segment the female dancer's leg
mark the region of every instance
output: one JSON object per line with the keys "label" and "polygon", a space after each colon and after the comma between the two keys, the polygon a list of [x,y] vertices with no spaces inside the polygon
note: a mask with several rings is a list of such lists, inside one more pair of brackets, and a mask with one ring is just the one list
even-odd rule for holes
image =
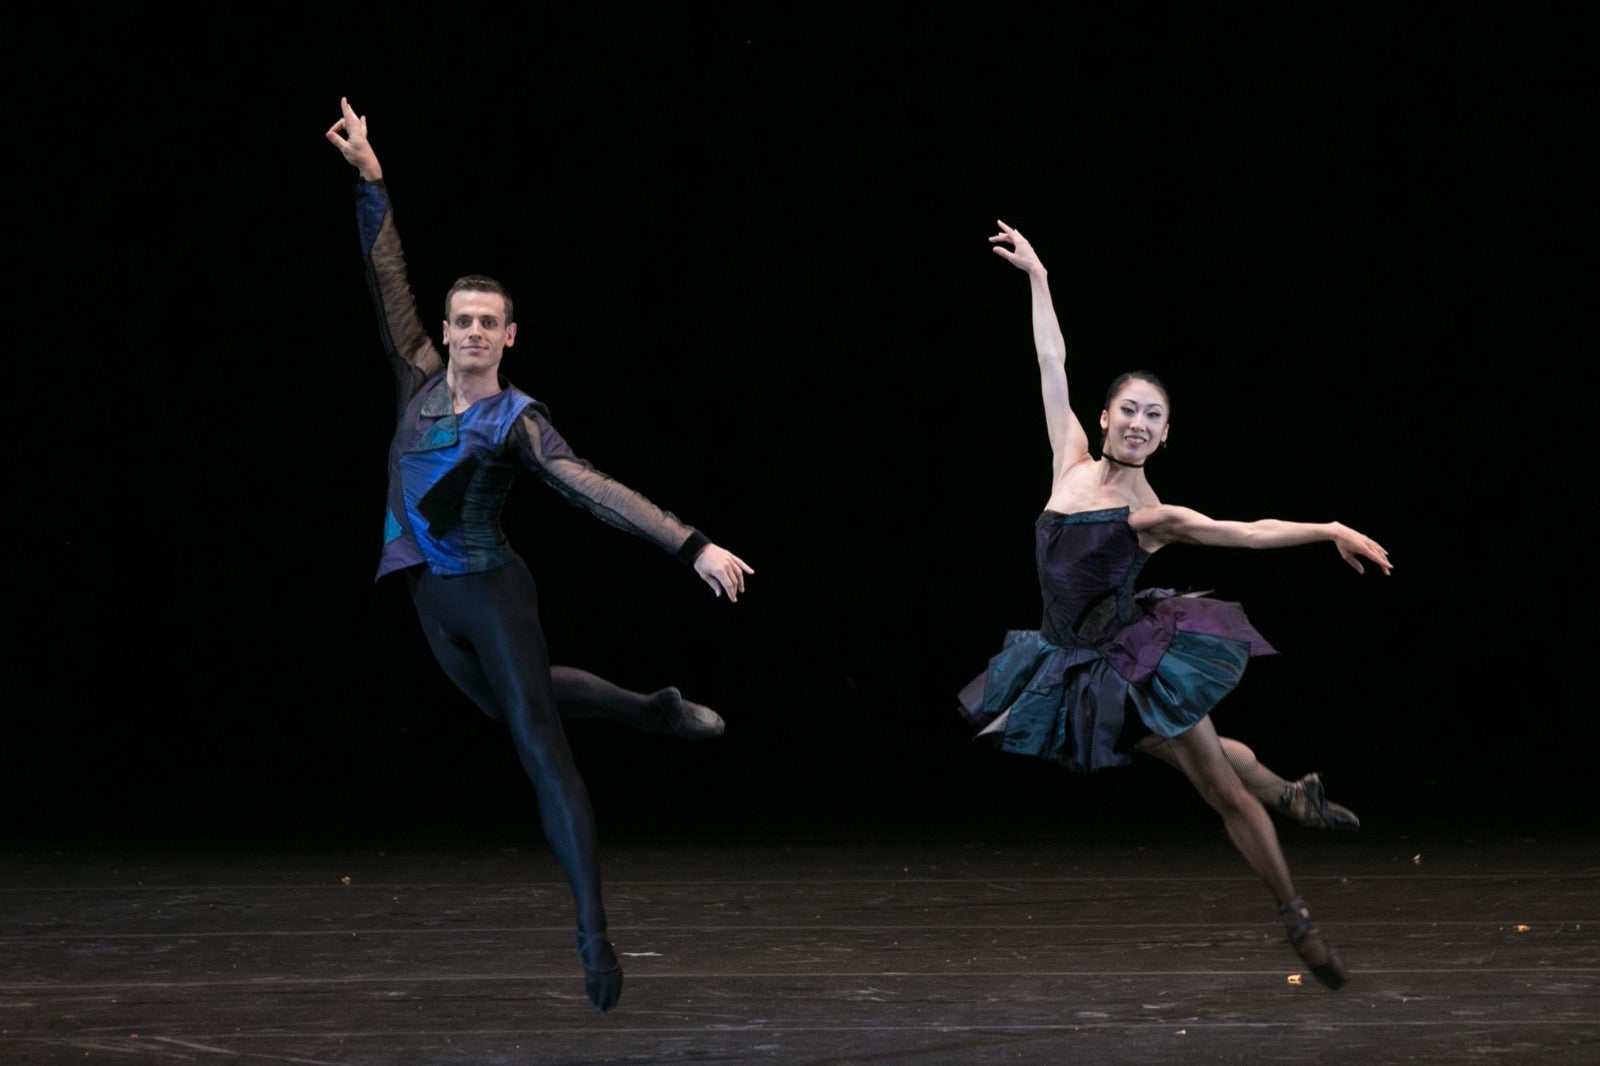
{"label": "female dancer's leg", "polygon": [[[1319,774],[1309,774],[1295,782],[1289,782],[1259,762],[1253,750],[1238,740],[1219,736],[1218,740],[1229,763],[1251,794],[1267,808],[1299,824],[1314,828],[1353,830],[1361,826],[1358,817],[1347,808],[1326,799]],[[1154,745],[1141,748],[1177,767],[1177,761],[1165,752],[1165,745]]]}
{"label": "female dancer's leg", "polygon": [[1262,802],[1253,794],[1229,758],[1209,716],[1188,731],[1173,738],[1146,737],[1137,747],[1166,760],[1182,770],[1204,799],[1221,815],[1230,839],[1275,896],[1292,945],[1317,979],[1332,989],[1342,986],[1346,978],[1343,965],[1332,945],[1312,923],[1308,909],[1296,893],[1276,832]]}
{"label": "female dancer's leg", "polygon": [[1209,805],[1221,815],[1229,837],[1254,870],[1261,876],[1281,905],[1296,895],[1274,826],[1263,805],[1249,789],[1225,753],[1211,720],[1207,717],[1185,733],[1168,739],[1153,735],[1140,742],[1138,747],[1167,761],[1182,771]]}

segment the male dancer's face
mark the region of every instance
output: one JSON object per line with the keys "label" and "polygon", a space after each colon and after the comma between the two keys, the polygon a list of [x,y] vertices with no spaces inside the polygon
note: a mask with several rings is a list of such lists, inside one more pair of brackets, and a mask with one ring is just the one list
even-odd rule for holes
{"label": "male dancer's face", "polygon": [[504,297],[499,294],[464,290],[451,295],[449,316],[444,323],[443,336],[450,360],[457,373],[496,373],[505,348],[514,345],[516,325],[505,321]]}

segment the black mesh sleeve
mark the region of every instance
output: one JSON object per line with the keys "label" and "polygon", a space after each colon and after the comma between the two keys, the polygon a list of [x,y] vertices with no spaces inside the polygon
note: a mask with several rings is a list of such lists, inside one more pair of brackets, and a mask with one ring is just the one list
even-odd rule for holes
{"label": "black mesh sleeve", "polygon": [[709,541],[706,537],[631,488],[625,486],[577,456],[549,420],[547,411],[538,403],[531,404],[517,424],[514,436],[519,453],[530,470],[571,504],[586,511],[607,524],[640,537],[689,563]]}
{"label": "black mesh sleeve", "polygon": [[[384,183],[364,183],[358,189],[358,220],[361,224],[368,286],[377,312],[382,343],[396,376],[397,404],[400,410],[425,380],[444,366],[443,358],[417,313],[415,297],[407,279],[405,258]],[[372,228],[373,220],[381,211],[381,220]]]}

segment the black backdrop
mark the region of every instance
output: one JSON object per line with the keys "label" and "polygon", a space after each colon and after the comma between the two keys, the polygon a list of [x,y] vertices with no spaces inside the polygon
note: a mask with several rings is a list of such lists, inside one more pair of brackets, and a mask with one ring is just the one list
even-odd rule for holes
{"label": "black backdrop", "polygon": [[553,656],[642,688],[674,683],[726,715],[728,736],[699,746],[582,723],[570,730],[606,832],[943,831],[970,821],[1038,828],[1211,821],[1173,773],[1153,764],[1087,779],[974,746],[952,702],[1010,629],[1037,622],[1030,526],[1049,488],[1023,277],[986,251],[997,216],[1025,229],[1051,268],[1082,419],[1094,419],[1105,382],[1131,365],[1160,371],[1174,392],[1172,445],[1151,470],[1162,496],[1225,517],[1341,518],[1390,548],[1395,576],[1355,576],[1324,546],[1263,554],[1175,547],[1151,562],[1148,579],[1238,598],[1284,654],[1257,664],[1216,718],[1285,773],[1316,769],[1374,825],[1587,825],[1583,662],[1593,646],[1585,492],[1593,333],[1582,262],[1594,185],[1581,130],[1593,89],[1587,52],[1562,10],[1463,5],[1129,5],[1071,13],[940,16],[890,6],[869,17],[774,15],[756,4],[528,15],[483,12],[293,20],[266,11],[92,16],[59,6],[19,23],[7,78],[13,459],[5,784],[14,835],[385,832],[531,825],[532,798],[503,735],[450,688],[430,661],[401,588],[373,583],[391,395],[362,278],[346,164],[321,139],[344,93],[370,118],[425,311],[459,273],[491,272],[516,293],[522,334],[504,366],[588,459],[705,530],[757,567],[747,598],[730,607],[659,552],[572,511],[530,479],[514,491],[504,520],[538,580]]}

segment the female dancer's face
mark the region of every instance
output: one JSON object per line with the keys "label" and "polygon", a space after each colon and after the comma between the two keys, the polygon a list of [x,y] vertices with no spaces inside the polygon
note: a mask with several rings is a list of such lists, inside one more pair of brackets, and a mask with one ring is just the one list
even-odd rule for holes
{"label": "female dancer's face", "polygon": [[1102,451],[1127,464],[1139,465],[1167,439],[1169,406],[1165,393],[1150,382],[1140,379],[1132,379],[1113,396],[1110,406],[1102,412],[1100,422],[1103,435]]}

